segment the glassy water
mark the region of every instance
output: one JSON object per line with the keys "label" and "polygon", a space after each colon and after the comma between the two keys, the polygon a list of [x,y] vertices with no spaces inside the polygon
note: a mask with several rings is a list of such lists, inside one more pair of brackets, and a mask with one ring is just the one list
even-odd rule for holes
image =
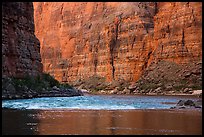
{"label": "glassy water", "polygon": [[[99,95],[86,95],[88,96],[70,97],[37,98],[33,99],[3,100],[2,103],[2,107],[11,108],[9,109],[2,109],[2,130],[3,134],[24,135],[61,135],[65,134],[68,135],[73,134],[98,135],[103,134],[107,135],[128,134],[142,135],[155,134],[159,135],[162,134],[202,134],[202,112],[195,110],[170,110],[169,108],[179,101],[182,97],[162,96],[143,96]],[[197,99],[195,98],[183,97],[186,99]]]}

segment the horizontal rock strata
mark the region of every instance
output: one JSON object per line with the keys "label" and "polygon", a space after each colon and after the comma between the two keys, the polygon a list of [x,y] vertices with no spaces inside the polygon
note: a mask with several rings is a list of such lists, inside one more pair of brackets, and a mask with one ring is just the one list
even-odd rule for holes
{"label": "horizontal rock strata", "polygon": [[43,68],[42,66],[40,52],[40,44],[39,40],[35,37],[34,30],[33,4],[30,2],[26,3],[16,2],[3,2],[2,9],[2,75],[9,76],[21,78],[25,76],[26,75],[37,75],[41,73]]}
{"label": "horizontal rock strata", "polygon": [[[143,74],[147,75],[145,70],[151,66],[153,66],[162,60],[179,64],[188,64],[192,62],[201,62],[202,52],[202,3],[198,2],[110,2],[50,2],[34,2],[34,13],[36,34],[40,41],[41,47],[42,62],[44,65],[44,71],[49,73],[61,82],[72,82],[85,79],[95,75],[105,78],[107,82],[124,80],[128,82],[136,82]],[[198,73],[201,74],[198,66]],[[165,69],[164,71],[169,71]]]}

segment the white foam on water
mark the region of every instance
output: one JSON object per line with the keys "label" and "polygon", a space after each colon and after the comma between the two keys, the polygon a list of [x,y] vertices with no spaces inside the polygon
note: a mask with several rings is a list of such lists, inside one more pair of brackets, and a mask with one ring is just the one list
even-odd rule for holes
{"label": "white foam on water", "polygon": [[2,107],[8,108],[27,109],[73,109],[104,110],[121,110],[142,109],[167,109],[173,106],[173,104],[163,104],[162,102],[166,101],[167,102],[178,102],[178,100],[174,98],[169,98],[162,97],[164,98],[152,96],[148,97],[144,96],[145,97],[139,96],[141,97],[135,96],[112,96],[114,95],[109,96],[91,95],[93,96],[88,96],[67,97],[54,97],[48,98],[50,97],[42,98],[25,99],[11,100],[3,100],[2,103]]}
{"label": "white foam on water", "polygon": [[32,103],[28,105],[26,109],[36,109],[45,108],[46,107],[45,103]]}

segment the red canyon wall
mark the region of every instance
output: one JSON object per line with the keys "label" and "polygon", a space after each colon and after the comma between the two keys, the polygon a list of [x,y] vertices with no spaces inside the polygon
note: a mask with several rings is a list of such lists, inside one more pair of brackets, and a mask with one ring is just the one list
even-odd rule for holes
{"label": "red canyon wall", "polygon": [[167,60],[179,63],[186,63],[201,60],[202,54],[202,3],[194,2],[127,2],[40,2],[34,2],[34,14],[36,34],[41,44],[41,54],[45,72],[48,72],[60,81],[67,82],[71,82],[80,79],[84,79],[96,74],[105,78],[109,81],[123,79],[127,81],[137,81],[146,68],[152,63],[162,60]]}
{"label": "red canyon wall", "polygon": [[3,1],[2,6],[2,75],[5,76],[12,76],[16,77],[21,78],[28,74],[32,75],[36,75],[41,73],[43,68],[42,66],[40,54],[40,44],[34,33],[34,19],[33,15],[34,13],[33,8],[33,4],[30,2],[25,3],[19,2],[11,2],[5,3]]}
{"label": "red canyon wall", "polygon": [[186,63],[201,60],[202,54],[202,3],[196,2],[178,2],[166,3],[162,2],[157,4],[157,9],[158,9],[157,13],[154,18],[154,37],[155,57],[156,59],[160,59],[169,60],[178,63]]}

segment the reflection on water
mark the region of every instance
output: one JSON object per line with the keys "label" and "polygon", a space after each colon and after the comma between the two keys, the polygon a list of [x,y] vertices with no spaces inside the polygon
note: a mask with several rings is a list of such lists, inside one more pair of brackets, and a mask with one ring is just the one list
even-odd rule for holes
{"label": "reflection on water", "polygon": [[184,110],[119,110],[68,110],[64,109],[50,110],[19,110],[3,109],[2,112],[2,128],[3,134],[38,134],[43,135],[47,134],[51,135],[60,134],[84,134],[89,135],[93,134],[97,135],[102,134],[112,135],[121,134],[172,134],[202,134],[202,111]]}

